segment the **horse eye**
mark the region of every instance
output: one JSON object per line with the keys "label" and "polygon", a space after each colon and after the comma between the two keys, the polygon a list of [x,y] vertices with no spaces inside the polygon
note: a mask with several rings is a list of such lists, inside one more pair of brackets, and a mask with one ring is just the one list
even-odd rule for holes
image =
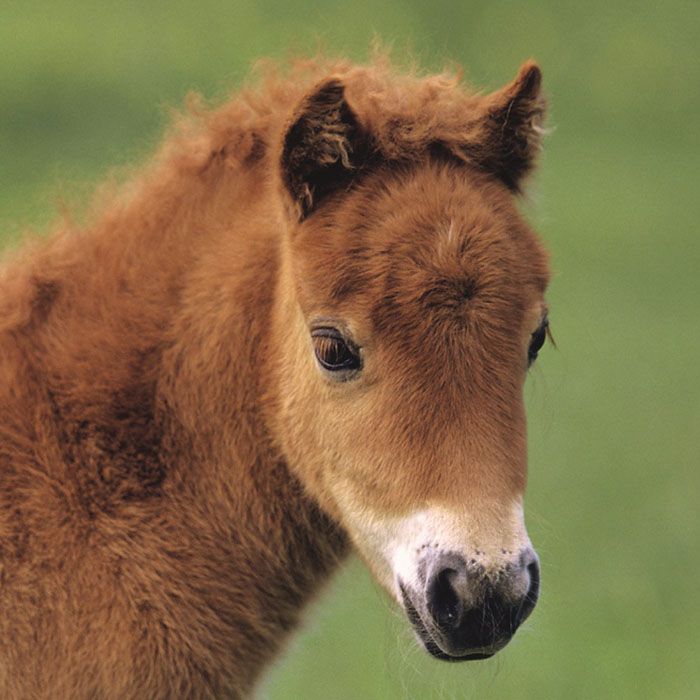
{"label": "horse eye", "polygon": [[332,372],[345,372],[361,369],[362,365],[359,350],[352,342],[345,339],[337,329],[325,327],[313,330],[311,335],[316,359],[323,369]]}
{"label": "horse eye", "polygon": [[540,326],[534,333],[532,333],[530,344],[528,350],[528,365],[531,365],[536,359],[540,350],[544,344],[548,334],[549,323],[547,317],[545,317]]}

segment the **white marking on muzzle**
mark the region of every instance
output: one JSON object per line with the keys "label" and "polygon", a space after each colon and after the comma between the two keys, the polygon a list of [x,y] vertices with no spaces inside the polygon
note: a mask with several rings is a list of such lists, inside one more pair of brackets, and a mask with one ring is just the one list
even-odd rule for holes
{"label": "white marking on muzzle", "polygon": [[509,504],[481,503],[478,508],[458,509],[434,506],[418,510],[401,517],[389,517],[367,511],[348,513],[348,528],[358,548],[383,586],[392,592],[399,602],[402,598],[398,582],[414,590],[421,588],[420,564],[431,553],[454,553],[462,556],[466,561],[483,568],[484,573],[495,572],[514,560],[518,553],[531,546],[525,527],[522,502],[516,501]]}

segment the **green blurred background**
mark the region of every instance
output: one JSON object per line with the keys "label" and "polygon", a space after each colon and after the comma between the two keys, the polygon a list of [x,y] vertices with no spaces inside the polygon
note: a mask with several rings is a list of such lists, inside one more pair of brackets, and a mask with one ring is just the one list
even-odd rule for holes
{"label": "green blurred background", "polygon": [[397,57],[412,53],[426,69],[440,68],[449,59],[462,64],[471,82],[492,90],[512,77],[521,61],[533,55],[541,63],[552,105],[549,136],[540,172],[524,208],[552,251],[555,274],[550,294],[552,326],[560,349],[546,348],[528,380],[531,473],[527,504],[529,529],[543,564],[543,593],[539,607],[506,650],[490,661],[452,666],[431,659],[414,644],[406,622],[357,562],[351,562],[309,613],[306,626],[268,675],[258,695],[269,699],[520,698],[700,698],[700,313],[700,244],[698,237],[700,173],[700,4],[696,2],[635,3],[623,2],[387,2],[215,1],[36,2],[3,0],[0,10],[0,241],[8,245],[24,228],[47,228],[60,198],[86,199],[90,185],[115,168],[147,157],[167,122],[167,106],[178,106],[190,89],[219,100],[240,83],[255,58],[313,51],[320,45],[362,60],[375,34],[394,46]]}

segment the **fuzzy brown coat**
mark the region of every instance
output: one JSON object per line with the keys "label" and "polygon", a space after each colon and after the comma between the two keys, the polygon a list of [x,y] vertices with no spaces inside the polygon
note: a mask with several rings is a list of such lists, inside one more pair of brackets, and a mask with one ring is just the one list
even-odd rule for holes
{"label": "fuzzy brown coat", "polygon": [[[152,164],[118,193],[103,197],[87,225],[63,224],[45,241],[27,245],[5,262],[0,275],[0,698],[204,698],[244,696],[297,623],[301,609],[348,551],[348,538],[332,506],[299,464],[314,445],[296,445],[293,459],[286,448],[280,386],[286,336],[280,296],[294,293],[279,282],[291,234],[318,206],[329,209],[353,196],[354,188],[373,173],[433,167],[442,183],[446,171],[469,172],[504,203],[531,165],[541,105],[538,69],[529,64],[507,89],[488,97],[467,93],[448,75],[421,78],[397,74],[382,61],[364,68],[341,62],[299,63],[286,77],[270,72],[259,87],[242,92],[221,108],[181,119]],[[338,295],[346,300],[363,273],[328,257],[328,250],[305,263],[331,275]],[[547,268],[543,257],[532,260],[543,287]]]}

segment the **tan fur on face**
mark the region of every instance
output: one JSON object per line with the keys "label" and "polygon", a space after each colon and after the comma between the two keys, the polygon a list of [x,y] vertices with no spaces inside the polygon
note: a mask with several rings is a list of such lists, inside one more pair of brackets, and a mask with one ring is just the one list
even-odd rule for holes
{"label": "tan fur on face", "polygon": [[[345,410],[318,409],[324,422],[342,421],[328,432],[344,441],[338,451],[354,458],[362,448],[379,460],[382,452],[395,455],[410,452],[417,466],[409,471],[403,464],[394,469],[371,467],[384,499],[395,498],[400,507],[440,494],[438,480],[454,495],[453,463],[423,470],[421,460],[432,461],[439,443],[441,452],[455,461],[501,463],[511,472],[489,474],[483,488],[512,494],[522,492],[523,476],[521,393],[527,355],[522,342],[532,331],[532,309],[539,309],[547,277],[546,258],[530,230],[523,223],[501,187],[448,165],[430,164],[394,177],[381,173],[368,179],[349,199],[302,226],[295,241],[299,304],[307,327],[316,317],[342,320],[367,352],[364,375],[351,386],[326,386],[308,353],[300,352],[300,361],[312,375],[302,385],[307,392],[322,393],[313,402],[341,402]],[[457,232],[448,246],[438,232],[447,220]],[[403,479],[410,483],[408,495],[400,491]],[[472,473],[468,490],[472,492],[478,475]]]}
{"label": "tan fur on face", "polygon": [[[361,551],[365,551],[363,523],[378,523],[436,506],[455,511],[455,530],[489,512],[484,502],[518,503],[523,494],[526,472],[525,433],[522,391],[527,359],[527,339],[540,322],[542,294],[547,282],[546,256],[501,186],[447,164],[433,163],[398,175],[381,172],[357,188],[353,197],[304,224],[294,240],[299,307],[294,331],[301,345],[314,318],[339,319],[364,350],[365,366],[361,379],[336,387],[320,374],[309,352],[298,351],[297,363],[284,369],[283,394],[291,398],[304,391],[290,411],[285,433],[293,446],[314,443],[314,455],[300,455],[293,461],[312,473],[317,497],[347,525]],[[503,530],[502,546],[515,549],[528,545],[527,535],[520,536],[518,548],[511,542],[506,519],[496,516],[484,526]],[[454,533],[443,532],[443,540],[469,539],[477,533],[464,530]],[[303,423],[298,420],[300,406],[316,407]],[[448,240],[439,232],[448,226],[453,230]],[[525,533],[521,522],[513,532]]]}
{"label": "tan fur on face", "polygon": [[[458,522],[475,523],[482,514],[483,530],[497,529],[507,504],[519,503],[525,483],[525,431],[522,395],[528,339],[541,309],[547,277],[545,254],[511,202],[536,155],[543,106],[537,67],[528,63],[509,87],[485,97],[466,92],[451,76],[399,76],[383,62],[368,66],[322,60],[298,64],[287,76],[271,73],[259,88],[244,91],[218,110],[183,120],[144,173],[100,206],[84,228],[66,222],[46,241],[25,247],[0,271],[0,698],[242,697],[299,622],[299,613],[348,550],[348,534],[373,563],[361,523],[434,507],[470,510]],[[331,383],[315,363],[308,329],[318,316],[332,318],[363,347],[366,367],[355,382]]]}

